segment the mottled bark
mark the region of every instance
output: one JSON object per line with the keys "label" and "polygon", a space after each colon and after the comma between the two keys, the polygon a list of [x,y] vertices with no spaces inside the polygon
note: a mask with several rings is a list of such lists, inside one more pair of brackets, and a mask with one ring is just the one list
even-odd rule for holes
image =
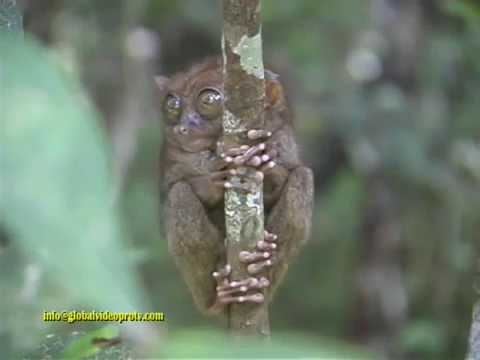
{"label": "mottled bark", "polygon": [[[222,45],[224,64],[224,91],[226,98],[223,117],[224,133],[224,143],[226,148],[237,146],[248,143],[246,135],[248,129],[261,129],[263,125],[263,113],[265,93],[264,73],[262,55],[260,11],[260,0],[223,0],[223,7],[224,23]],[[251,182],[251,191],[246,193],[233,189],[226,191],[225,198],[225,212],[227,236],[227,258],[232,267],[232,279],[241,279],[249,277],[244,264],[240,263],[238,255],[240,251],[252,249],[258,241],[264,237],[264,214],[262,184],[256,184]],[[229,326],[234,334],[249,335],[269,335],[268,310],[266,305],[244,304],[230,305],[229,314]],[[233,177],[230,181],[234,184],[241,180],[237,177]]]}
{"label": "mottled bark", "polygon": [[470,332],[468,348],[468,354],[466,360],[480,360],[480,304],[478,301],[474,307],[472,317],[472,322]]}

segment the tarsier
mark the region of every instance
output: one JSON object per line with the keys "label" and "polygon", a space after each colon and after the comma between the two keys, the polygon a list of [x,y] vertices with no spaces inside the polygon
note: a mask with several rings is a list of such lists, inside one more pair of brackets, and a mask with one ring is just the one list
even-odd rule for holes
{"label": "tarsier", "polygon": [[[311,170],[301,164],[293,131],[292,117],[278,76],[269,70],[265,71],[266,96],[265,103],[265,129],[249,129],[245,135],[250,144],[226,150],[221,146],[222,132],[223,84],[221,59],[210,59],[170,78],[155,77],[161,96],[163,117],[165,121],[161,171],[166,191],[165,224],[169,248],[193,296],[194,302],[202,312],[209,314],[222,314],[228,304],[247,302],[270,302],[289,265],[310,234],[313,197],[313,178]],[[228,180],[230,175],[239,175],[239,169],[246,166],[256,168],[255,172],[249,174],[250,181],[264,181],[265,229],[265,236],[254,248],[239,254],[241,262],[245,263],[250,278],[230,280],[231,267],[226,263],[224,201],[224,190],[233,186]]]}

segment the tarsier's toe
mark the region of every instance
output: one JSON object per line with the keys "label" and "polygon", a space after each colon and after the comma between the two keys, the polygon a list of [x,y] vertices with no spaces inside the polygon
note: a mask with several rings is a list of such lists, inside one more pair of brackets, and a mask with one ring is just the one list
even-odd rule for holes
{"label": "tarsier's toe", "polygon": [[252,129],[253,130],[249,130],[247,134],[247,137],[252,140],[255,140],[263,138],[267,138],[272,136],[272,132],[264,130],[260,130]]}
{"label": "tarsier's toe", "polygon": [[273,265],[273,261],[270,259],[266,260],[261,262],[253,263],[247,266],[247,270],[249,274],[254,275],[259,273]]}
{"label": "tarsier's toe", "polygon": [[264,277],[258,279],[254,277],[250,277],[244,280],[234,281],[230,282],[223,285],[217,286],[217,297],[219,302],[223,304],[237,303],[244,302],[254,302],[258,303],[263,302],[263,294],[259,293],[247,294],[248,291],[253,290],[259,290],[267,287],[270,285],[270,281]]}
{"label": "tarsier's toe", "polygon": [[269,252],[255,252],[243,251],[239,253],[239,258],[241,262],[248,263],[256,262],[260,260],[268,259],[271,255]]}
{"label": "tarsier's toe", "polygon": [[258,250],[263,251],[273,251],[277,249],[278,248],[277,239],[278,241],[278,236],[265,230],[264,235],[264,239],[259,241],[256,246]]}
{"label": "tarsier's toe", "polygon": [[235,303],[244,303],[248,302],[255,303],[262,303],[264,300],[264,295],[261,293],[256,293],[254,294],[247,295],[233,296],[227,296],[219,299],[220,302],[225,305]]}
{"label": "tarsier's toe", "polygon": [[230,275],[231,271],[231,266],[228,264],[222,268],[217,271],[213,272],[212,275],[217,281],[219,283],[220,283]]}

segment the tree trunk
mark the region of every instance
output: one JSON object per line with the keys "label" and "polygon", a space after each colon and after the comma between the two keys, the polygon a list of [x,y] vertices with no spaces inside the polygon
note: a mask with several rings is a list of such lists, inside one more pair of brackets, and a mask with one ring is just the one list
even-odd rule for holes
{"label": "tree trunk", "polygon": [[[263,117],[265,90],[261,35],[260,8],[260,0],[223,0],[223,36],[222,41],[225,103],[223,116],[224,144],[226,149],[248,143],[246,135],[248,129],[261,129],[263,125]],[[232,279],[237,280],[249,277],[244,264],[239,262],[239,252],[253,249],[258,241],[264,238],[264,229],[263,185],[249,182],[250,191],[246,193],[233,188],[226,191],[225,198],[225,206],[227,259],[232,268]],[[234,335],[259,335],[270,336],[267,305],[247,304],[231,304],[229,311],[229,327]],[[229,180],[234,185],[240,183],[240,178],[234,176]],[[247,167],[238,171],[251,171]]]}

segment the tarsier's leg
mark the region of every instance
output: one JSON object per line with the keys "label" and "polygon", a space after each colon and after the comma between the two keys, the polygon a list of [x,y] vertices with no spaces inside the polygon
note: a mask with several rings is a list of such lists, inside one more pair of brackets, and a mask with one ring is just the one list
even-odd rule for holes
{"label": "tarsier's leg", "polygon": [[266,228],[278,236],[278,249],[275,254],[273,259],[273,264],[268,271],[266,276],[270,280],[271,285],[267,293],[267,302],[271,300],[277,287],[281,282],[287,271],[288,267],[308,238],[311,230],[311,221],[313,205],[313,190],[314,188],[312,171],[306,167],[298,167],[291,172],[281,194],[280,198],[274,206],[266,220]]}
{"label": "tarsier's leg", "polygon": [[216,296],[216,283],[212,276],[218,265],[224,252],[223,243],[223,237],[218,230],[210,221],[206,214],[205,209],[192,190],[189,184],[180,181],[172,187],[168,194],[166,209],[166,221],[167,227],[166,231],[170,249],[193,297],[195,303],[202,312],[209,312],[211,307],[215,304]]}

